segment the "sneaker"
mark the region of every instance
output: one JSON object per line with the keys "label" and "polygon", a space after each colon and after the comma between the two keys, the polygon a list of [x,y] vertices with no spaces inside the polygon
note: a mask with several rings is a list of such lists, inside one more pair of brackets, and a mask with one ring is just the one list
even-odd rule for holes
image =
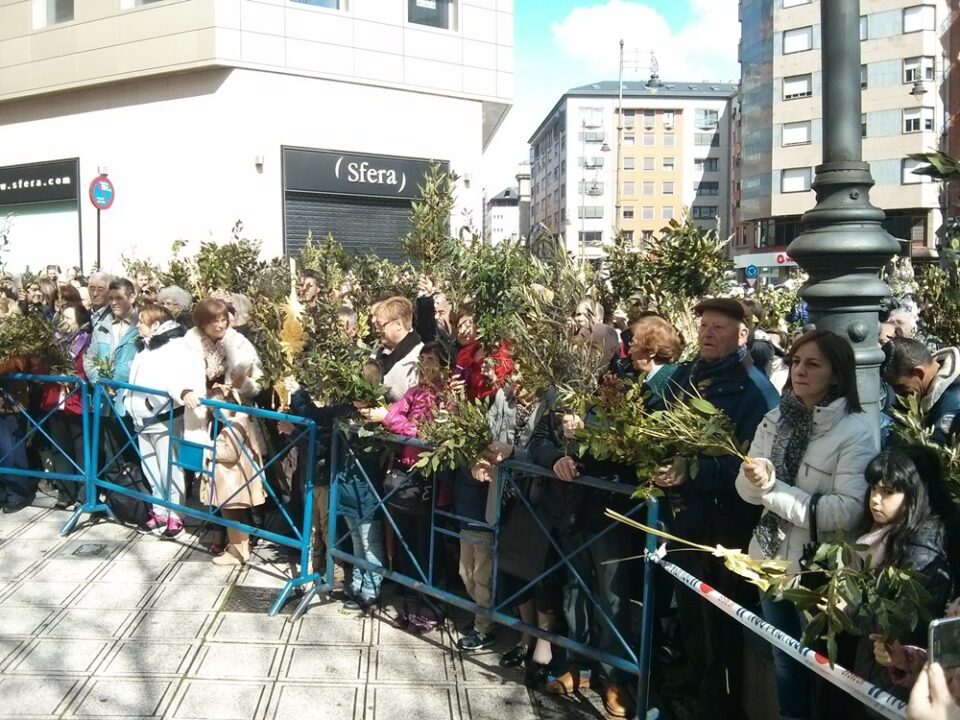
{"label": "sneaker", "polygon": [[369,611],[371,607],[376,601],[375,599],[365,600],[357,597],[348,599],[342,603],[341,612],[345,614],[365,614]]}
{"label": "sneaker", "polygon": [[491,631],[486,633],[475,631],[474,632],[458,640],[457,644],[458,650],[470,652],[486,648],[492,646],[495,640],[495,633]]}
{"label": "sneaker", "polygon": [[151,509],[148,513],[148,518],[145,524],[145,528],[151,532],[158,531],[162,531],[166,529],[168,522],[168,516],[158,515]]}
{"label": "sneaker", "polygon": [[183,530],[183,525],[182,521],[175,517],[172,516],[167,519],[166,527],[161,536],[162,539],[172,539],[178,536]]}

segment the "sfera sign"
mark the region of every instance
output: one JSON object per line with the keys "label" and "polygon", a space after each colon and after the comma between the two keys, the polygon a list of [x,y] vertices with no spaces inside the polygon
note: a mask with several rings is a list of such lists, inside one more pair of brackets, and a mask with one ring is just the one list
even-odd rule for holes
{"label": "sfera sign", "polygon": [[68,201],[77,201],[79,197],[79,159],[75,158],[37,163],[0,167],[0,206]]}
{"label": "sfera sign", "polygon": [[[364,155],[324,150],[315,150],[284,147],[283,152],[284,191],[296,192],[413,199],[419,196],[418,186],[430,168],[430,160],[394,156]],[[440,165],[446,170],[450,164],[441,160]]]}

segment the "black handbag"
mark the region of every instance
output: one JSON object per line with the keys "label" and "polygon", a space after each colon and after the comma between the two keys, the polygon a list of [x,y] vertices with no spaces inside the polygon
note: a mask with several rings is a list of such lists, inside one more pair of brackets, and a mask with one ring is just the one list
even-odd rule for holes
{"label": "black handbag", "polygon": [[386,505],[400,513],[419,516],[430,514],[433,491],[433,483],[431,479],[425,477],[418,471],[406,471],[394,468],[387,471],[383,483],[383,495],[386,499]]}
{"label": "black handbag", "polygon": [[[808,571],[813,567],[816,554],[819,547],[817,516],[818,505],[821,497],[821,493],[815,493],[811,496],[809,516],[810,542],[804,544],[799,562],[801,570]],[[809,588],[820,588],[826,581],[826,574],[819,572],[806,574],[802,584]]]}

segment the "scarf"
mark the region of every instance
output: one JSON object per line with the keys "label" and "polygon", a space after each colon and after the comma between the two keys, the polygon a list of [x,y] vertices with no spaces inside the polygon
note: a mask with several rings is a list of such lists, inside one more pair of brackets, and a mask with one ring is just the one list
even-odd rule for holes
{"label": "scarf", "polygon": [[411,330],[389,353],[382,349],[378,354],[377,359],[383,375],[388,374],[393,367],[401,360],[409,354],[421,341],[419,334],[415,330]]}
{"label": "scarf", "polygon": [[209,383],[222,378],[226,375],[226,349],[223,340],[217,341],[211,340],[204,332],[199,333],[204,354],[206,377]]}
{"label": "scarf", "polygon": [[868,549],[865,551],[859,551],[858,554],[863,560],[869,555],[873,567],[877,567],[881,565],[884,559],[885,553],[887,536],[893,528],[892,524],[874,525],[869,532],[857,539],[855,545],[865,545]]}
{"label": "scarf", "polygon": [[731,369],[744,364],[749,352],[745,346],[741,346],[734,352],[718,360],[708,361],[698,358],[691,363],[689,376],[691,386],[698,387],[702,382],[707,381],[718,375],[722,375]]}
{"label": "scarf", "polygon": [[[786,389],[780,400],[780,417],[773,442],[770,460],[773,464],[778,478],[789,485],[794,486],[802,459],[806,451],[813,429],[813,412],[793,393],[792,389]],[[821,407],[828,405],[839,397],[836,388],[832,388],[816,406]]]}

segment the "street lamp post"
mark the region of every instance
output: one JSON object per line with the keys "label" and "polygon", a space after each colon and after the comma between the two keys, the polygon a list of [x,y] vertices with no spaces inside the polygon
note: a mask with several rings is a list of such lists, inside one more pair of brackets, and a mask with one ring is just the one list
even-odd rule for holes
{"label": "street lamp post", "polygon": [[900,244],[881,227],[885,214],[869,202],[869,190],[874,184],[868,164],[862,161],[859,19],[859,0],[832,0],[820,3],[822,40],[821,44],[823,140],[823,163],[819,165],[812,185],[816,192],[817,205],[802,217],[803,232],[790,245],[787,252],[811,277],[801,290],[801,296],[808,302],[811,319],[819,329],[829,330],[849,340],[856,354],[859,397],[877,436],[879,432],[880,383],[878,369],[883,357],[877,341],[880,301],[889,295],[889,288],[879,278],[879,271],[898,250]]}

